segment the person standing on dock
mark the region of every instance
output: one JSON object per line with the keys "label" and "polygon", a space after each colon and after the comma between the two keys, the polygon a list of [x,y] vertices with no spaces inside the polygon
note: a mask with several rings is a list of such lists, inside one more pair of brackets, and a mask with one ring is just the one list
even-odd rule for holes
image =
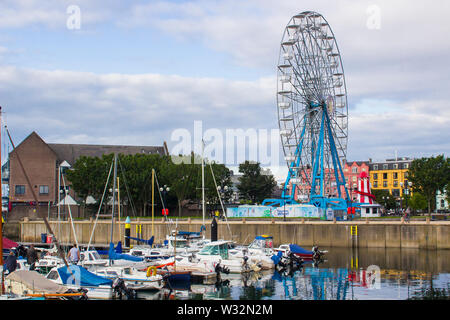
{"label": "person standing on dock", "polygon": [[75,264],[77,264],[80,259],[80,253],[78,249],[76,244],[75,243],[68,253],[67,257],[70,263]]}
{"label": "person standing on dock", "polygon": [[5,261],[5,269],[10,273],[14,272],[16,270],[17,266],[17,259],[13,250],[10,250],[9,254]]}
{"label": "person standing on dock", "polygon": [[38,255],[36,250],[35,249],[33,244],[32,243],[27,251],[26,258],[27,256],[27,262],[30,266],[30,270],[34,270],[35,268],[35,264],[38,259]]}

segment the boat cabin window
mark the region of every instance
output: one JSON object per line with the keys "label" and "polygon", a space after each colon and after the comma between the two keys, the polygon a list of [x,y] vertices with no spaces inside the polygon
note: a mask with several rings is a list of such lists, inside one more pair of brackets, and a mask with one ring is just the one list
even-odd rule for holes
{"label": "boat cabin window", "polygon": [[81,261],[84,261],[85,257],[84,253],[81,253],[80,256]]}
{"label": "boat cabin window", "polygon": [[170,243],[172,247],[181,248],[186,248],[187,246],[187,241],[181,241],[177,240],[176,242],[174,241],[170,241]]}
{"label": "boat cabin window", "polygon": [[157,251],[153,251],[149,254],[152,255],[160,255],[161,253]]}
{"label": "boat cabin window", "polygon": [[227,244],[220,244],[222,245],[217,245],[205,246],[199,253],[199,254],[204,255],[219,255],[224,259],[228,259],[228,248]]}
{"label": "boat cabin window", "polygon": [[124,268],[123,271],[124,274],[129,275],[131,274],[131,268],[127,267],[128,268]]}
{"label": "boat cabin window", "polygon": [[255,239],[249,246],[249,248],[256,249],[269,248],[273,248],[273,243],[272,238],[267,238],[265,239]]}
{"label": "boat cabin window", "polygon": [[118,274],[114,271],[106,271],[107,276],[119,277],[118,276]]}
{"label": "boat cabin window", "polygon": [[48,279],[53,280],[57,280],[58,278],[58,272],[56,270],[52,270],[52,272],[51,270],[47,276]]}

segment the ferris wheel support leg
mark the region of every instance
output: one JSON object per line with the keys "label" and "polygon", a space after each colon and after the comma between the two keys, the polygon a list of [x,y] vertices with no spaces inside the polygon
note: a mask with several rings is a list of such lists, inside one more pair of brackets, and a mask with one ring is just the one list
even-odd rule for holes
{"label": "ferris wheel support leg", "polygon": [[332,157],[334,169],[335,176],[336,180],[336,184],[338,192],[338,198],[341,198],[341,186],[343,186],[346,195],[346,199],[349,199],[349,195],[347,187],[345,185],[345,178],[336,148],[335,142],[334,141],[333,134],[328,114],[326,110],[324,110],[325,116],[326,116],[327,126],[329,134],[330,140],[330,146]]}
{"label": "ferris wheel support leg", "polygon": [[[318,144],[316,150],[315,150],[313,171],[311,185],[311,201],[316,195],[317,178],[319,180],[320,186],[320,196],[323,196],[323,181],[324,177],[323,170],[323,155],[324,143],[323,145],[324,137],[324,131],[325,113],[323,113]],[[320,164],[320,171],[318,174],[319,166]]]}

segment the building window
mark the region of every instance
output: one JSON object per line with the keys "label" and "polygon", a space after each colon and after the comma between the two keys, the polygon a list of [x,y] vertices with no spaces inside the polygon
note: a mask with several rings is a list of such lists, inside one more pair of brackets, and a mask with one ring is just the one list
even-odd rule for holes
{"label": "building window", "polygon": [[399,197],[400,195],[400,190],[398,189],[392,189],[392,195],[396,197]]}
{"label": "building window", "polygon": [[442,199],[440,200],[441,208],[444,208],[445,206],[445,201]]}
{"label": "building window", "polygon": [[362,172],[366,171],[365,168],[362,168],[361,171],[364,171]]}
{"label": "building window", "polygon": [[378,178],[378,174],[376,173],[374,173],[373,178],[375,180],[379,179]]}
{"label": "building window", "polygon": [[356,176],[353,176],[352,179],[354,182],[358,179],[357,178]]}
{"label": "building window", "polygon": [[394,187],[398,187],[398,181],[396,180],[394,180],[393,185]]}
{"label": "building window", "polygon": [[387,187],[387,181],[383,181],[383,187]]}
{"label": "building window", "polygon": [[393,174],[393,179],[398,179],[398,174],[399,173],[395,172]]}
{"label": "building window", "polygon": [[48,185],[41,185],[39,188],[39,194],[49,194],[49,189]]}
{"label": "building window", "polygon": [[383,173],[383,178],[384,180],[388,179],[388,174],[387,173]]}
{"label": "building window", "polygon": [[25,193],[25,186],[23,185],[16,185],[15,188],[15,194],[18,195],[24,195]]}
{"label": "building window", "polygon": [[378,165],[373,165],[373,170],[378,170]]}
{"label": "building window", "polygon": [[404,177],[407,178],[408,176],[408,172],[404,172]]}
{"label": "building window", "polygon": [[383,170],[388,170],[388,164],[383,164]]}
{"label": "building window", "polygon": [[378,182],[376,181],[373,182],[373,187],[376,188],[378,187]]}
{"label": "building window", "polygon": [[403,165],[403,169],[408,169],[409,168],[409,164],[408,163],[404,163]]}
{"label": "building window", "polygon": [[393,164],[393,169],[398,169],[398,164]]}
{"label": "building window", "polygon": [[356,167],[352,167],[352,173],[358,173],[358,168]]}

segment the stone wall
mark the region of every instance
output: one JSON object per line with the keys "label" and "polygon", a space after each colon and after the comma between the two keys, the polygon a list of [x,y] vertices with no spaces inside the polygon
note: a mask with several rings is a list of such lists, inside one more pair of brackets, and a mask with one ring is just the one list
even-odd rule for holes
{"label": "stone wall", "polygon": [[[357,226],[357,246],[363,248],[402,248],[435,249],[450,249],[450,222],[417,222],[405,224],[400,222],[339,222],[335,223],[322,221],[318,222],[304,221],[289,222],[253,221],[233,221],[228,223],[219,221],[219,239],[233,240],[240,244],[247,244],[253,240],[255,236],[264,234],[273,236],[275,246],[286,243],[295,243],[307,248],[317,245],[322,248],[331,247],[351,247],[353,242],[350,232],[351,226]],[[48,233],[43,222],[39,221],[20,222],[20,242],[40,242],[42,233]],[[109,220],[99,220],[95,228],[92,239],[92,244],[107,245],[111,240],[111,224]],[[70,222],[57,223],[51,220],[50,225],[58,239],[61,243],[70,244],[75,240]],[[88,244],[94,225],[94,221],[76,221],[73,226],[79,243]],[[172,227],[158,219],[153,222],[153,233],[155,237],[155,243],[161,243]],[[136,225],[142,225],[142,237],[146,239],[150,238],[152,234],[152,221],[147,221],[131,220],[131,236],[136,238]],[[178,221],[178,230],[198,232],[202,224],[199,220]],[[124,241],[124,221],[115,224],[113,231],[113,242]],[[210,226],[211,220],[206,220],[206,236],[210,237]]]}

